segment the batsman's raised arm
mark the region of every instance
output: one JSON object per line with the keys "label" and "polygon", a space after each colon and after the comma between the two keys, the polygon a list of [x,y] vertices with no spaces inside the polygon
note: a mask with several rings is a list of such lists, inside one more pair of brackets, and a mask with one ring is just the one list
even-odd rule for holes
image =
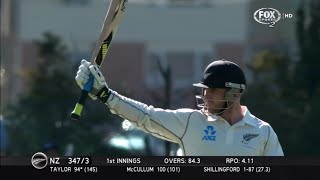
{"label": "batsman's raised arm", "polygon": [[103,75],[97,66],[82,59],[76,78],[77,83],[82,89],[92,73],[94,80],[93,86],[88,95],[93,99],[99,99],[114,113],[130,121],[137,127],[144,131],[162,139],[178,143],[186,156],[283,156],[283,152],[276,134],[270,124],[257,118],[251,114],[247,107],[240,104],[240,98],[244,91],[246,86],[246,82],[244,74],[239,66],[232,62],[224,60],[215,61],[209,64],[205,70],[202,82],[193,85],[202,89],[201,95],[197,96],[199,110],[195,109],[186,109],[168,110],[154,107],[131,99],[123,96],[112,90],[108,86]]}
{"label": "batsman's raised arm", "polygon": [[88,80],[90,73],[94,76],[95,80],[91,91],[88,95],[93,99],[99,99],[108,106],[112,113],[116,114],[130,121],[138,127],[144,131],[160,138],[174,142],[180,144],[181,138],[185,130],[186,124],[185,120],[190,113],[190,110],[166,110],[147,105],[142,103],[123,96],[114,91],[109,89],[104,77],[97,66],[90,63],[83,59],[76,77],[77,84],[83,89],[83,86]]}

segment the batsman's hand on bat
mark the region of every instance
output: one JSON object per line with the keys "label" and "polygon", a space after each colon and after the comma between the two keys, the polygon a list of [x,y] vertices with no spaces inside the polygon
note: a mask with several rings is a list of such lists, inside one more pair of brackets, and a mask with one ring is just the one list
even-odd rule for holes
{"label": "batsman's hand on bat", "polygon": [[92,87],[88,95],[94,100],[99,99],[105,103],[108,98],[110,93],[109,92],[108,86],[103,75],[100,70],[98,66],[87,61],[83,59],[81,62],[81,64],[78,69],[77,75],[76,75],[75,79],[80,88],[83,89],[84,86],[87,82],[91,73],[94,78],[94,82]]}

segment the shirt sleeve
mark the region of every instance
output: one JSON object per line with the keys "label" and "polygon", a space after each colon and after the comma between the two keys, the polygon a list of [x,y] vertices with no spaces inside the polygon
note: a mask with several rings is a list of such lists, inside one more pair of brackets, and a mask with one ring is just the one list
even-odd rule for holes
{"label": "shirt sleeve", "polygon": [[284,156],[284,154],[280,143],[278,139],[277,135],[271,126],[269,124],[268,129],[268,134],[267,140],[264,151],[264,156]]}
{"label": "shirt sleeve", "polygon": [[133,125],[137,127],[143,131],[151,134],[159,138],[177,143],[181,143],[181,138],[185,132],[187,121],[191,114],[191,110],[186,109],[170,110],[158,108],[154,108],[153,106],[149,106],[145,104],[131,99],[121,95],[111,89],[111,94],[106,103],[105,103],[113,114],[116,114],[125,119],[129,120]]}

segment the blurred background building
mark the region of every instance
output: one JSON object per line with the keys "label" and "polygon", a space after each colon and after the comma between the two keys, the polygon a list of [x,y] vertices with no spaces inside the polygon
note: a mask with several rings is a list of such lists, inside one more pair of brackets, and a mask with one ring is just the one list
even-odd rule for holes
{"label": "blurred background building", "polygon": [[[183,6],[178,3],[169,3],[157,4],[153,1],[140,2],[130,1],[117,35],[110,51],[108,62],[103,68],[107,75],[109,84],[116,89],[126,89],[138,99],[149,99],[147,90],[158,88],[164,84],[156,64],[157,59],[165,66],[172,66],[173,91],[179,89],[190,90],[192,83],[200,80],[202,72],[205,66],[214,59],[226,58],[241,64],[245,58],[247,26],[247,17],[248,5],[246,1],[242,1],[231,4],[220,4],[214,5],[207,2],[196,8],[192,8],[193,2]],[[17,45],[7,46],[10,51],[4,50],[6,59],[10,59],[10,63],[5,64],[6,77],[11,78],[16,77],[15,81],[7,81],[13,84],[5,86],[6,97],[16,97],[19,93],[27,90],[27,84],[23,84],[23,73],[20,69],[31,67],[38,61],[37,53],[33,40],[41,38],[43,32],[49,31],[62,37],[70,49],[74,60],[79,62],[83,58],[89,59],[96,39],[99,34],[100,28],[109,3],[105,1],[63,1],[41,0],[29,0],[27,1],[3,1],[4,6],[10,6],[13,11],[2,13],[10,13],[9,21],[14,29],[10,31],[10,35],[4,37],[16,39],[8,41]],[[173,106],[181,106],[181,98],[178,94],[174,94],[179,103],[173,101]],[[192,99],[187,98],[182,104],[187,106]],[[223,18],[220,14],[226,14]],[[4,103],[9,102],[4,99]]]}
{"label": "blurred background building", "polygon": [[[261,0],[238,0],[227,3],[223,1],[181,1],[134,1],[130,0],[121,25],[110,50],[108,63],[104,64],[103,68],[110,85],[116,89],[125,89],[136,98],[148,101],[149,91],[163,86],[164,82],[158,69],[156,61],[160,61],[163,66],[170,66],[172,70],[172,78],[173,90],[186,91],[185,93],[176,94],[172,106],[175,107],[188,106],[193,99],[180,97],[180,95],[192,93],[191,84],[200,80],[205,66],[214,59],[228,59],[237,63],[244,67],[250,60],[254,53],[266,48],[282,49],[292,56],[297,55],[293,29],[294,21],[280,21],[272,30],[254,21],[252,15],[256,10],[269,4]],[[1,8],[1,24],[1,33],[3,68],[5,72],[4,78],[9,78],[5,87],[4,85],[2,103],[13,101],[18,94],[27,90],[28,86],[23,83],[23,73],[21,69],[31,67],[38,61],[37,52],[33,40],[41,38],[43,32],[49,31],[62,37],[71,51],[73,59],[80,62],[82,58],[90,59],[93,47],[100,31],[101,25],[107,10],[108,2],[101,0],[97,1],[79,0],[81,1],[63,0],[56,1],[50,0],[29,0],[25,1],[13,0],[1,0]],[[274,8],[282,12],[288,12],[298,5],[298,0],[291,1],[285,0],[272,2]]]}
{"label": "blurred background building", "polygon": [[19,75],[19,71],[23,66],[21,65],[22,61],[21,54],[21,41],[19,27],[20,27],[19,20],[19,12],[20,2],[15,0],[1,0],[1,11],[0,9],[1,15],[1,104],[5,105],[9,102],[13,102],[17,100],[16,95],[22,92],[21,85],[21,79]]}
{"label": "blurred background building", "polygon": [[[256,10],[271,5],[282,13],[294,13],[301,1],[297,0],[271,0],[267,1],[257,0],[129,0],[128,4],[119,29],[111,46],[107,61],[102,67],[108,83],[113,89],[130,95],[130,97],[148,104],[164,106],[159,100],[165,98],[164,88],[168,82],[165,81],[157,63],[159,62],[163,68],[170,67],[172,87],[168,90],[172,93],[170,103],[164,105],[172,109],[184,107],[189,108],[195,108],[194,91],[191,84],[200,80],[204,69],[212,60],[221,59],[226,59],[236,62],[245,69],[250,84],[252,77],[247,66],[258,51],[269,50],[280,51],[293,59],[297,59],[298,53],[295,31],[296,18],[279,21],[272,29],[255,21],[252,16]],[[82,58],[90,59],[96,40],[99,35],[102,23],[108,7],[109,0],[1,0],[1,108],[16,101],[22,95],[28,92],[29,86],[25,78],[25,71],[33,67],[41,61],[34,40],[41,39],[44,32],[50,32],[62,38],[71,54],[71,61],[79,64]]]}

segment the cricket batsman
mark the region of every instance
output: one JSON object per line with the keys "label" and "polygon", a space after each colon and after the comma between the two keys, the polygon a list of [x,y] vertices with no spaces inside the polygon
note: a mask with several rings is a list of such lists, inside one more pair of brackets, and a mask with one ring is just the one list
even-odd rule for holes
{"label": "cricket batsman", "polygon": [[94,83],[89,95],[93,100],[98,99],[108,107],[112,113],[116,114],[128,120],[134,125],[143,131],[159,138],[179,144],[185,156],[283,156],[284,154],[276,134],[271,125],[251,114],[248,108],[240,103],[241,96],[244,92],[246,87],[246,78],[241,68],[235,63],[225,60],[217,60],[208,65],[204,71],[202,81],[193,85],[202,89],[202,93],[196,96],[197,102],[199,109],[190,109],[184,108],[174,110],[170,110],[158,108],[142,103],[121,95],[108,87],[104,77],[97,66],[85,60],[82,61],[75,79],[81,89],[88,80],[91,73],[94,77]]}

